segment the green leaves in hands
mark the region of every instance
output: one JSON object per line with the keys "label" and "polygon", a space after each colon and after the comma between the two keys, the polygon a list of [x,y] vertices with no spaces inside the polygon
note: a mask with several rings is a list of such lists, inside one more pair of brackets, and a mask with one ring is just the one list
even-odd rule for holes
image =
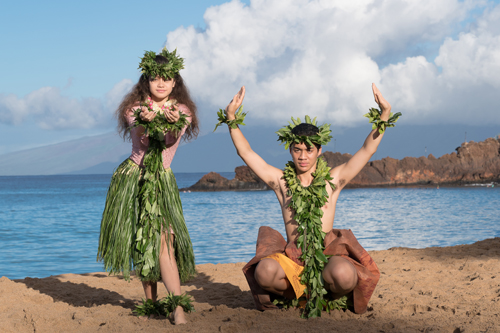
{"label": "green leaves in hands", "polygon": [[394,114],[391,111],[388,121],[385,121],[381,120],[381,117],[382,111],[379,110],[375,108],[370,108],[368,114],[367,112],[364,116],[368,118],[370,123],[372,123],[372,129],[377,129],[377,127],[380,134],[384,133],[385,129],[390,127],[394,127],[396,122],[402,114],[401,112]]}
{"label": "green leaves in hands", "polygon": [[228,120],[226,111],[220,108],[218,112],[217,111],[218,119],[218,123],[217,123],[213,132],[215,132],[217,128],[223,124],[227,124],[230,128],[235,129],[240,125],[245,125],[243,122],[245,117],[247,113],[243,113],[242,111],[243,109],[243,105],[241,105],[235,114],[235,119],[231,120]]}
{"label": "green leaves in hands", "polygon": [[[165,137],[165,133],[170,132],[174,135],[178,135],[182,131],[184,127],[189,126],[189,122],[187,119],[187,115],[179,111],[179,118],[177,122],[173,123],[169,123],[166,118],[164,113],[157,113],[153,120],[149,122],[144,120],[140,117],[141,109],[139,106],[134,112],[134,117],[135,121],[131,128],[141,126],[145,128],[145,134],[150,138],[154,139],[158,141],[163,142]],[[148,105],[147,103],[142,103],[141,106],[147,107],[149,111],[154,112]],[[163,149],[166,147],[163,143]]]}

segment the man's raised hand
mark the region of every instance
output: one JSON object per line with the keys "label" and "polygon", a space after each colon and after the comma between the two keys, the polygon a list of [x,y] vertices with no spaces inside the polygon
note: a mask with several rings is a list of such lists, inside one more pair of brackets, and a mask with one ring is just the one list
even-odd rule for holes
{"label": "man's raised hand", "polygon": [[232,120],[235,119],[235,113],[241,105],[243,101],[245,94],[245,88],[246,87],[242,86],[238,93],[235,95],[226,108],[226,112],[228,120]]}
{"label": "man's raised hand", "polygon": [[391,110],[391,106],[389,102],[384,98],[379,90],[373,82],[372,84],[372,88],[375,101],[379,106],[381,110],[383,115],[387,115],[387,118],[389,115]]}

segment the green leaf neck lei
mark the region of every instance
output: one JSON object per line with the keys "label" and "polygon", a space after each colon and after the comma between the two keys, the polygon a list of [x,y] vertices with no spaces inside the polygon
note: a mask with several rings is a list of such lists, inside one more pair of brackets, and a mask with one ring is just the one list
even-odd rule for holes
{"label": "green leaf neck lei", "polygon": [[[159,270],[156,259],[160,254],[162,224],[166,223],[162,215],[161,206],[158,200],[164,190],[160,177],[163,165],[162,151],[166,148],[165,139],[165,132],[171,132],[175,135],[181,132],[184,127],[189,124],[186,115],[179,111],[180,117],[176,123],[169,123],[165,117],[164,112],[158,112],[154,119],[150,122],[145,121],[140,118],[141,107],[134,112],[136,122],[133,127],[141,126],[145,127],[145,133],[149,139],[149,146],[144,158],[143,163],[145,167],[144,174],[140,185],[139,200],[141,209],[136,236],[136,250],[139,254],[134,263],[136,269],[136,273],[143,279],[148,280],[155,280]],[[154,111],[149,103],[144,103],[143,106],[147,106],[150,111]],[[169,229],[170,225],[164,225],[165,228]]]}
{"label": "green leaf neck lei", "polygon": [[301,283],[306,285],[305,294],[306,292],[307,301],[303,317],[316,317],[321,316],[322,309],[328,308],[328,304],[324,297],[327,293],[322,276],[322,272],[326,263],[328,263],[328,258],[323,254],[324,248],[324,238],[326,234],[322,229],[322,222],[323,212],[321,208],[325,205],[329,197],[326,187],[328,183],[334,191],[336,187],[331,181],[330,169],[324,159],[320,157],[317,161],[316,170],[313,174],[313,180],[309,186],[305,187],[301,185],[296,173],[295,164],[292,162],[288,162],[285,168],[283,178],[285,180],[287,188],[287,196],[292,197],[289,206],[294,212],[294,219],[297,223],[298,227],[297,247],[302,250],[302,254],[300,258],[304,263],[304,269],[301,275]]}

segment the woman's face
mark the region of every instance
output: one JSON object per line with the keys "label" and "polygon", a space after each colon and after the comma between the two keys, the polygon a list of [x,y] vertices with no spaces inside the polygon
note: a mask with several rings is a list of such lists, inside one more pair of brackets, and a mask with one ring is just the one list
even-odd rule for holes
{"label": "woman's face", "polygon": [[152,100],[159,104],[163,104],[167,101],[170,94],[171,94],[172,90],[175,85],[175,81],[171,78],[166,80],[159,76],[149,81],[149,87]]}

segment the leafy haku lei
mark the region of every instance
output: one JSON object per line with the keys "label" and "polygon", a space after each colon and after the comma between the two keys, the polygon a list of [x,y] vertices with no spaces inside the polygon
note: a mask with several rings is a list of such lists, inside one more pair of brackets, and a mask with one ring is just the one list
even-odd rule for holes
{"label": "leafy haku lei", "polygon": [[243,122],[247,113],[243,113],[243,105],[241,105],[235,114],[235,119],[231,120],[228,120],[226,110],[221,109],[217,112],[218,118],[218,122],[215,127],[214,132],[215,132],[218,127],[224,123],[228,125],[231,129],[236,129],[238,125],[245,125]]}
{"label": "leafy haku lei", "polygon": [[316,317],[321,316],[321,312],[324,308],[329,309],[330,305],[324,297],[327,293],[322,276],[322,272],[327,262],[328,264],[328,257],[323,254],[324,248],[324,238],[326,234],[322,229],[322,222],[323,212],[321,208],[326,204],[329,196],[326,188],[327,184],[335,191],[335,186],[331,181],[330,169],[324,159],[320,157],[317,161],[316,169],[312,176],[314,177],[311,184],[307,187],[301,185],[296,173],[295,164],[292,162],[288,162],[285,168],[283,177],[286,183],[287,189],[287,196],[292,197],[289,206],[294,211],[294,219],[298,225],[298,229],[297,247],[303,251],[300,258],[304,263],[304,269],[300,276],[301,282],[306,285],[305,293],[307,300],[302,317]]}
{"label": "leafy haku lei", "polygon": [[[292,116],[291,121],[288,125],[276,132],[278,135],[278,141],[281,141],[281,144],[285,142],[285,149],[288,149],[291,144],[305,143],[307,146],[311,146],[315,143],[320,145],[324,145],[328,143],[332,137],[331,135],[330,124],[324,124],[319,127],[319,132],[313,136],[297,135],[293,134],[292,131],[297,125],[301,124],[300,118],[294,119]],[[305,123],[317,126],[316,117],[312,120],[307,114],[305,117]]]}
{"label": "leafy haku lei", "polygon": [[173,295],[173,293],[169,293],[167,296],[155,302],[150,299],[147,300],[143,299],[141,305],[136,305],[133,311],[137,316],[162,315],[166,317],[175,310],[177,306],[181,306],[185,312],[190,312],[194,311],[194,307],[192,304],[192,298],[185,293],[177,296]]}
{"label": "leafy haku lei", "polygon": [[159,256],[160,250],[152,235],[161,233],[163,217],[161,216],[160,205],[157,201],[158,194],[165,189],[161,189],[160,172],[163,168],[162,151],[166,148],[165,139],[165,133],[169,132],[177,136],[185,126],[189,125],[186,114],[179,111],[180,118],[174,123],[169,123],[165,116],[165,110],[172,110],[177,101],[170,100],[160,107],[149,98],[148,100],[140,105],[157,114],[151,122],[140,119],[141,106],[134,111],[135,123],[132,127],[143,126],[145,129],[145,134],[149,139],[149,146],[144,158],[145,171],[143,177],[143,182],[140,192],[140,204],[142,208],[136,235],[136,249],[140,254],[138,262],[134,263],[138,276],[147,277],[151,270],[155,265],[155,258]]}
{"label": "leafy haku lei", "polygon": [[401,112],[394,114],[391,111],[388,121],[385,121],[381,120],[381,117],[382,111],[379,110],[375,108],[370,108],[368,113],[364,114],[364,116],[368,118],[370,123],[372,123],[372,129],[377,129],[377,127],[380,134],[384,133],[385,129],[390,127],[394,127],[398,119],[402,114]]}
{"label": "leafy haku lei", "polygon": [[165,79],[174,78],[178,74],[181,69],[184,69],[183,58],[179,57],[176,53],[177,49],[169,53],[165,46],[159,55],[164,56],[169,61],[165,64],[158,64],[155,60],[157,54],[153,51],[146,51],[139,65],[138,69],[141,69],[141,73],[145,74],[151,78],[161,77]]}

